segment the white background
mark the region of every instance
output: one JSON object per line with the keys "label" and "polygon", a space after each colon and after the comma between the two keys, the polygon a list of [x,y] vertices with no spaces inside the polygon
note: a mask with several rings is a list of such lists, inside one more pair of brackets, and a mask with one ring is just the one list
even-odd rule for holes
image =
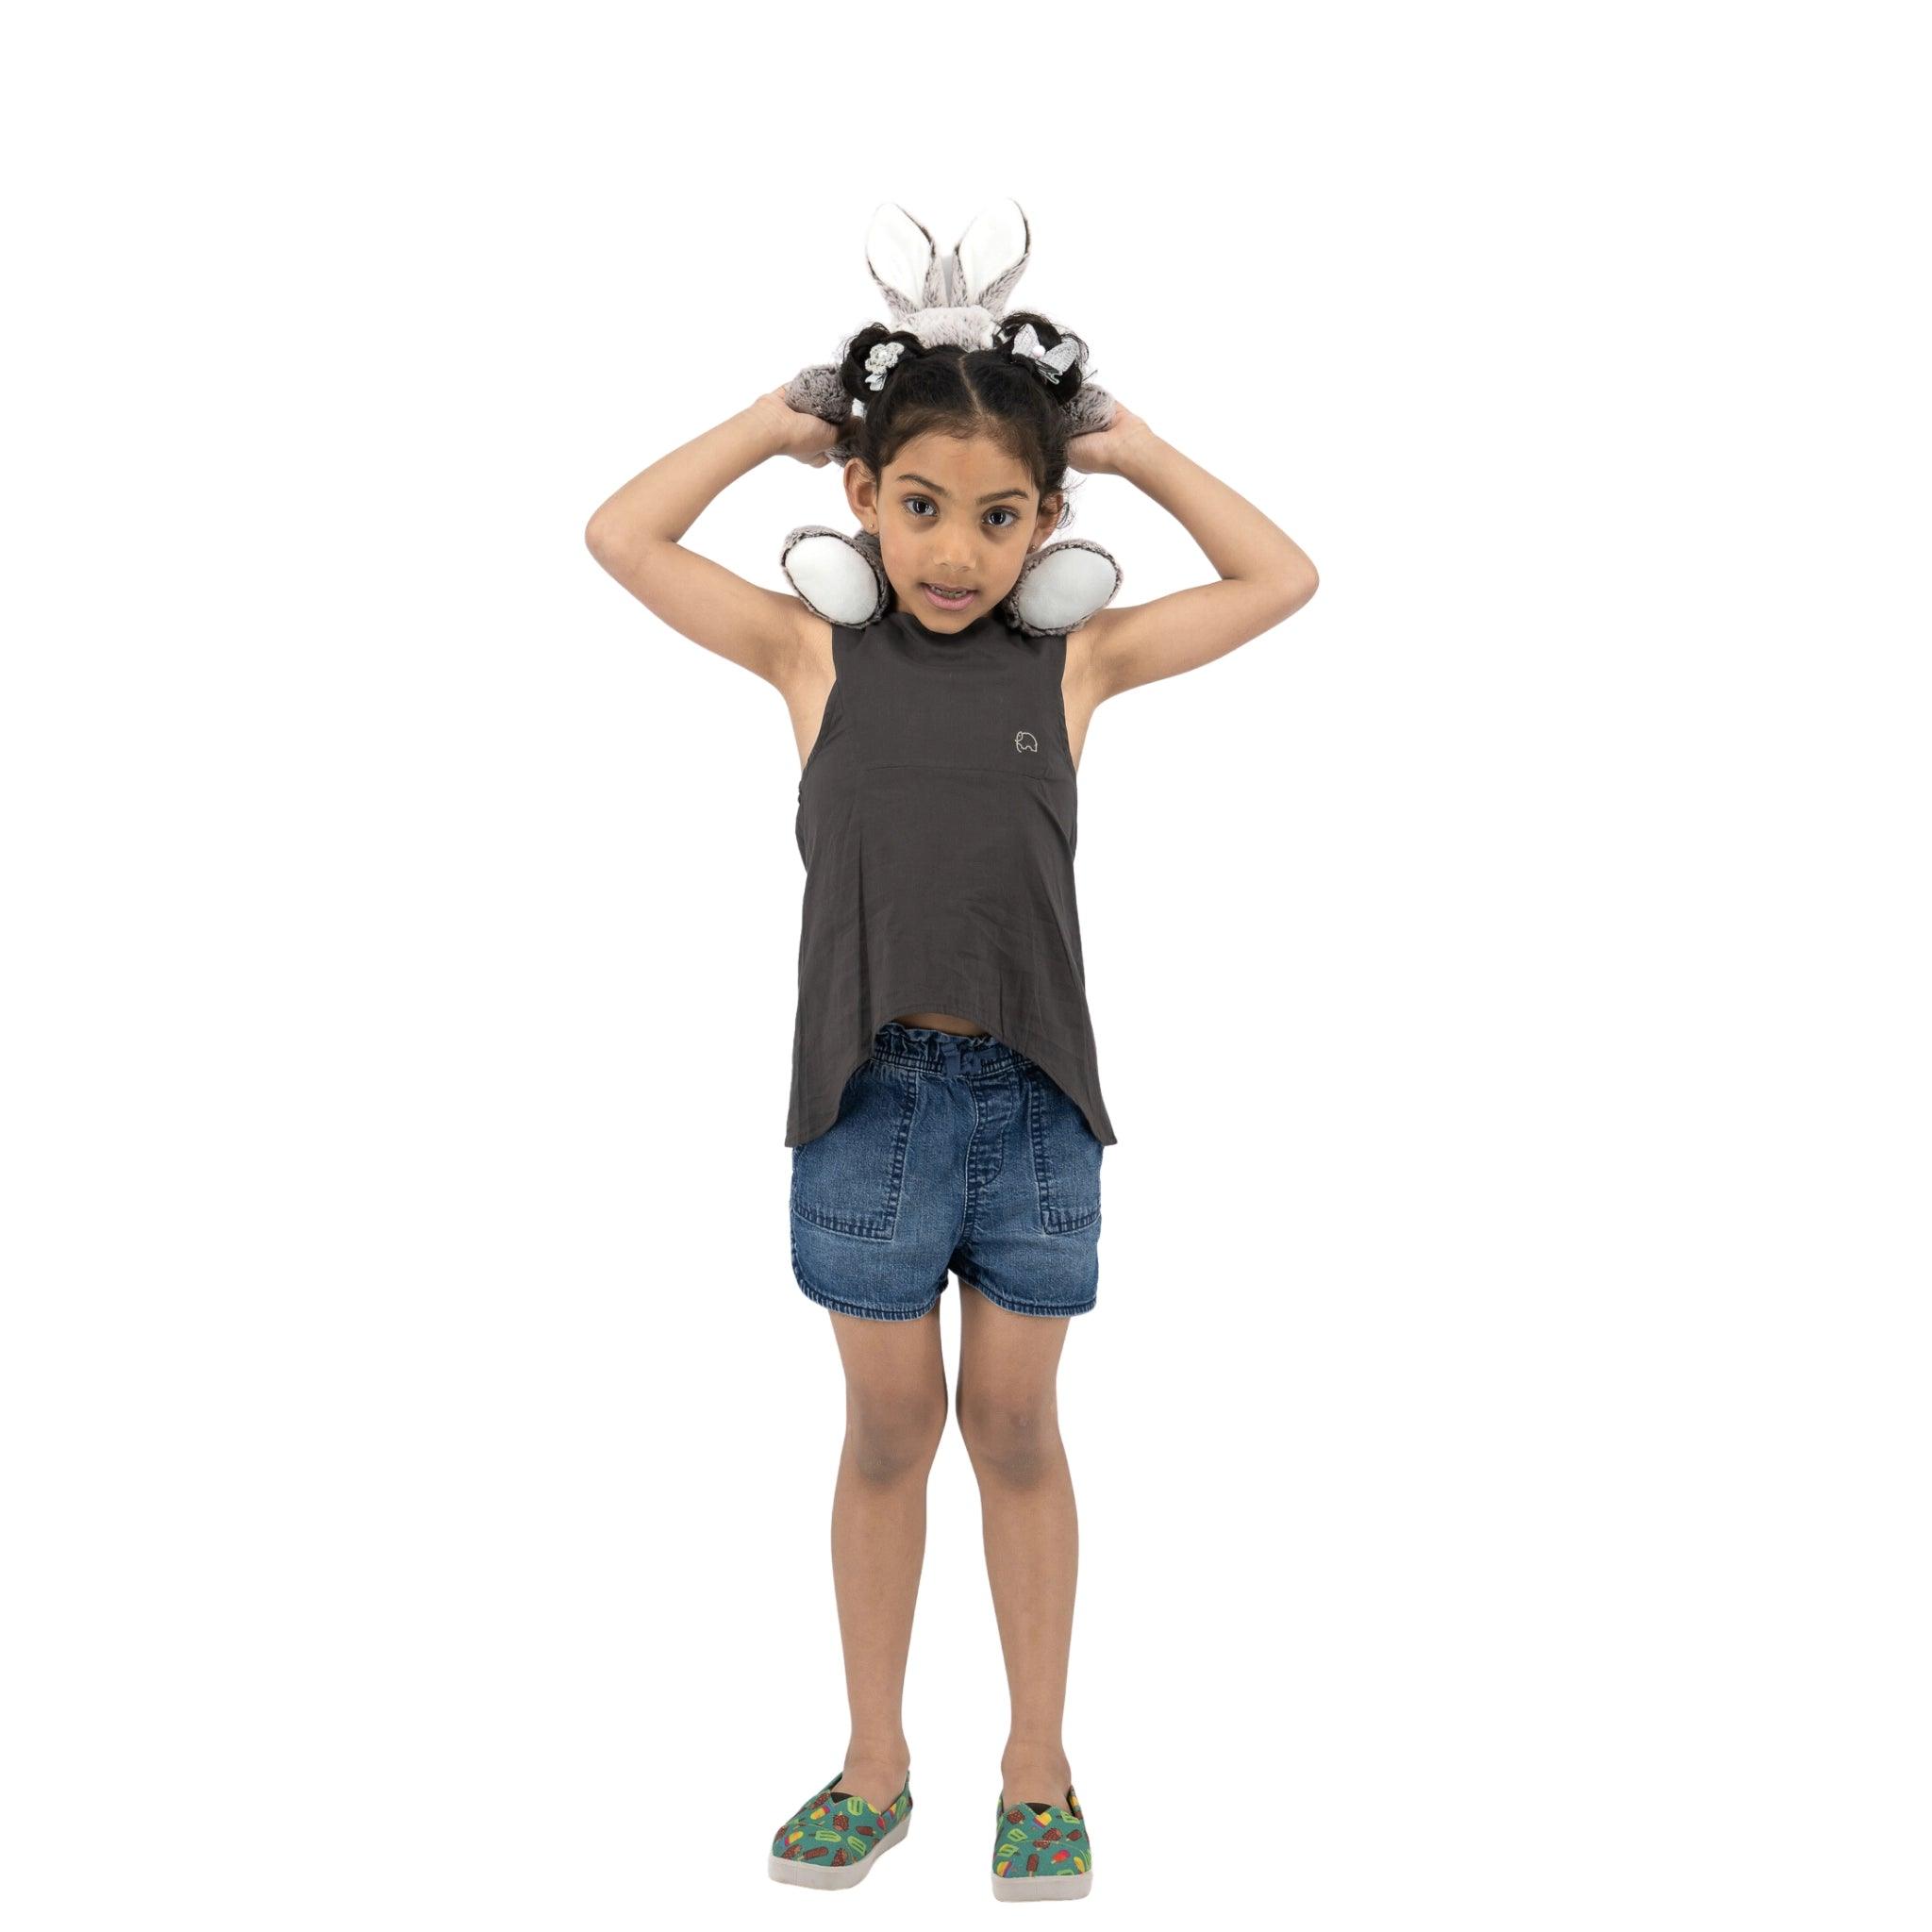
{"label": "white background", "polygon": [[[739,13],[388,8],[68,11],[18,28],[8,65],[4,947],[0,1916],[18,1928],[614,1927],[850,1916],[943,1926],[982,1921],[1007,1706],[970,1470],[956,1433],[940,1455],[906,1710],[921,1832],[843,1907],[766,1882],[766,1840],[846,1740],[826,1528],[844,1400],[828,1319],[791,1280],[784,1147],[799,895],[793,737],[773,689],[658,625],[590,558],[583,523],[616,486],[880,315],[861,247],[874,207],[899,200],[949,245],[986,201],[1016,195],[1036,241],[1018,295],[1087,337],[1097,381],[1294,535],[1322,572],[1313,604],[1221,662],[1105,706],[1081,766],[1080,892],[1111,1148],[1099,1307],[1071,1329],[1060,1386],[1082,1539],[1067,1747],[1098,1850],[1089,1918],[1334,1928],[1922,1927],[1927,1923],[1927,679],[1924,90],[1884,8],[1436,9]],[[789,526],[845,520],[836,474],[775,459],[724,493],[688,541],[770,587]],[[1127,482],[1081,483],[1071,526],[1121,557],[1132,603],[1212,575],[1183,530]]]}

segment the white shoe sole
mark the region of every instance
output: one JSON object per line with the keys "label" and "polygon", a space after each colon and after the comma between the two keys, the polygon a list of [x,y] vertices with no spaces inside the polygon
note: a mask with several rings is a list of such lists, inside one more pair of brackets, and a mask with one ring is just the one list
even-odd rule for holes
{"label": "white shoe sole", "polygon": [[769,1876],[775,1881],[816,1889],[842,1889],[860,1884],[879,1858],[904,1841],[909,1828],[910,1809],[898,1819],[885,1835],[859,1858],[847,1866],[835,1866],[769,1854]]}
{"label": "white shoe sole", "polygon": [[1078,1872],[1040,1876],[1003,1876],[992,1874],[992,1890],[996,1899],[1010,1902],[1076,1898],[1086,1896],[1091,1888],[1091,1872]]}

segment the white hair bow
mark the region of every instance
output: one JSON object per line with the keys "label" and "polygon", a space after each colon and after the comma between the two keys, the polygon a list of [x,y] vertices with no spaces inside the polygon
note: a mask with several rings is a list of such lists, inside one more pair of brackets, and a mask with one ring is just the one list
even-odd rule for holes
{"label": "white hair bow", "polygon": [[1029,322],[1022,326],[1012,341],[1013,355],[1036,360],[1047,380],[1058,384],[1063,373],[1079,359],[1080,346],[1074,338],[1065,338],[1052,350],[1045,350],[1033,325]]}

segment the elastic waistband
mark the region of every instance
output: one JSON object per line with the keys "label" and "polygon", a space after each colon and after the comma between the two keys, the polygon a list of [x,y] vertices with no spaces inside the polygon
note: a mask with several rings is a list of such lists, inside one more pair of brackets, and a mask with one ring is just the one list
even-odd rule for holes
{"label": "elastic waistband", "polygon": [[935,1028],[908,1025],[891,1020],[877,1029],[872,1048],[874,1059],[929,1074],[957,1077],[995,1073],[1007,1067],[1031,1068],[1037,1063],[992,1034],[960,1035]]}

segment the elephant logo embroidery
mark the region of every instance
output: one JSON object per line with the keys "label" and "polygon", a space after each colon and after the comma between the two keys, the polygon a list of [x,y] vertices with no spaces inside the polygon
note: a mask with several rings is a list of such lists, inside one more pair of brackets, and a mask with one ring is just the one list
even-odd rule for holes
{"label": "elephant logo embroidery", "polygon": [[1039,749],[1038,741],[1032,732],[1022,729],[1016,734],[1015,742],[1016,752],[1033,751],[1037,753]]}

